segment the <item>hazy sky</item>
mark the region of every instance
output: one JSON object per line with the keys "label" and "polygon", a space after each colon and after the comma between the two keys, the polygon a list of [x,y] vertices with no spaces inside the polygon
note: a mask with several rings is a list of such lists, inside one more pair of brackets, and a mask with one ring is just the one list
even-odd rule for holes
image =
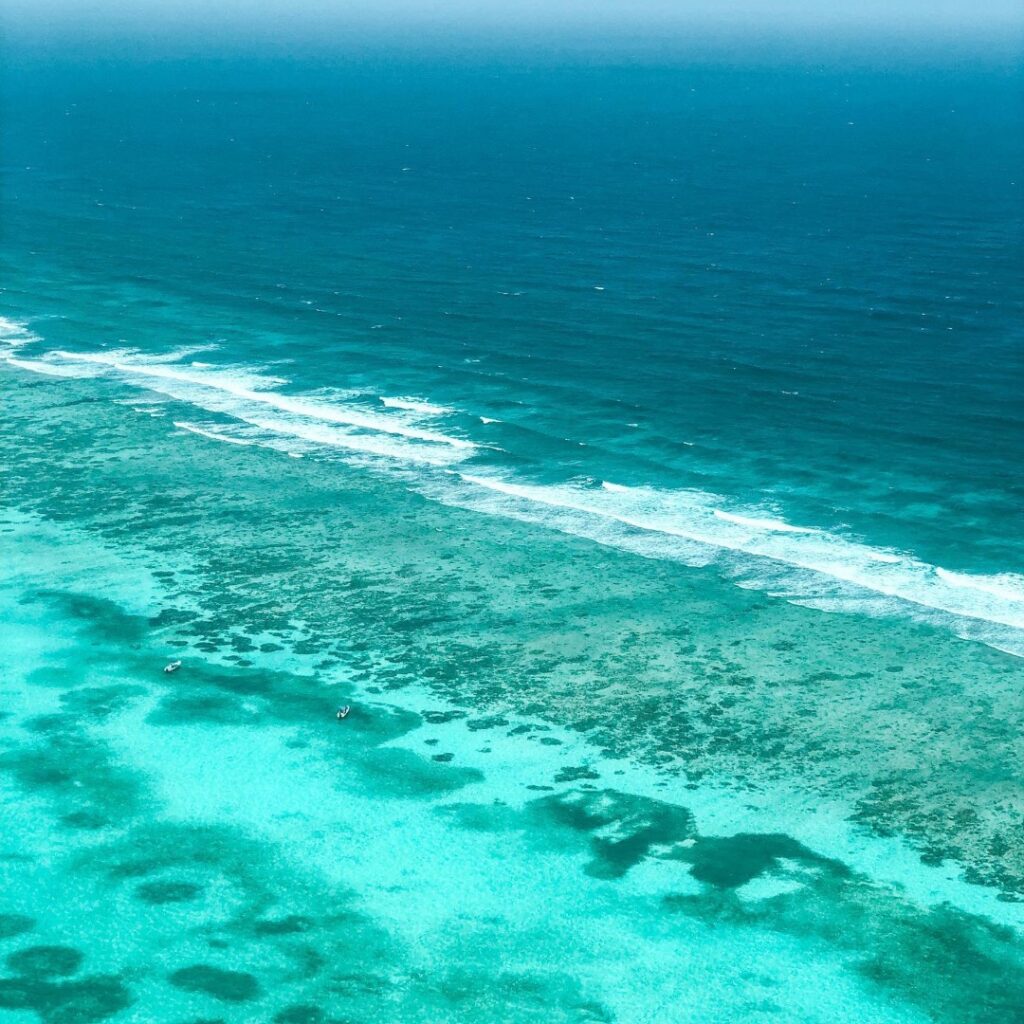
{"label": "hazy sky", "polygon": [[754,39],[759,46],[784,37],[831,53],[846,40],[874,40],[905,54],[936,43],[984,55],[998,51],[1016,57],[1024,45],[1024,0],[0,0],[0,67],[5,41],[15,61],[69,54],[134,54],[141,58],[203,52],[329,53],[349,44],[427,52],[436,47],[469,53],[473,48],[525,44],[533,51],[572,52],[673,50]]}
{"label": "hazy sky", "polygon": [[407,23],[460,24],[467,27],[559,25],[589,27],[620,25],[633,27],[695,23],[729,26],[825,27],[834,25],[937,28],[942,26],[983,27],[1024,23],[1024,0],[2,0],[3,19],[10,25],[58,28],[87,23],[96,26],[194,25],[281,26]]}

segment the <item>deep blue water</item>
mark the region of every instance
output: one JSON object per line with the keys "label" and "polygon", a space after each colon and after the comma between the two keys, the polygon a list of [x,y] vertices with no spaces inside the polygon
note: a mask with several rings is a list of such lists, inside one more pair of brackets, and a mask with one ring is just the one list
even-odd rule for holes
{"label": "deep blue water", "polygon": [[[536,480],[560,481],[572,470],[650,486],[698,486],[750,502],[770,496],[791,521],[829,528],[844,524],[869,543],[912,550],[927,562],[987,573],[1020,570],[1022,420],[1020,75],[1002,66],[870,68],[690,66],[563,67],[421,63],[316,65],[126,66],[12,76],[5,106],[5,296],[12,315],[65,317],[46,334],[56,347],[126,340],[144,349],[220,340],[232,360],[292,359],[287,376],[299,386],[341,385],[355,371],[414,390],[424,374],[441,402],[521,403],[514,425],[534,432],[512,450]],[[104,320],[57,293],[65,280],[79,291],[98,281],[106,293]],[[153,317],[151,331],[124,318],[123,304]],[[564,437],[601,449],[581,454]]]}

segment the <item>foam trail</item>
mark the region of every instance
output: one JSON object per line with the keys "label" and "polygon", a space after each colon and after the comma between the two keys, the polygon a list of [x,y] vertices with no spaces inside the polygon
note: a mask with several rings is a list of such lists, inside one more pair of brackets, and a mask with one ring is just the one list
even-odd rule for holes
{"label": "foam trail", "polygon": [[1024,608],[1024,577],[1008,573],[986,576],[973,576],[949,571],[941,567],[936,567],[937,576],[953,587],[976,591],[1005,601],[1021,603]]}
{"label": "foam trail", "polygon": [[484,511],[540,522],[555,529],[653,557],[674,558],[694,565],[716,561],[736,584],[824,610],[876,614],[904,614],[953,627],[958,634],[1024,655],[1024,577],[1008,574],[986,576],[952,573],[908,555],[895,553],[817,529],[793,526],[774,517],[722,512],[722,496],[698,491],[673,491],[627,487],[605,481],[599,489],[580,485],[533,485],[497,477],[456,474],[465,485],[492,493],[486,500],[467,492],[455,496],[455,502]]}
{"label": "foam trail", "polygon": [[65,378],[77,378],[95,376],[93,374],[47,362],[36,360],[24,360],[9,356],[4,361],[11,365],[24,370],[49,376]]}
{"label": "foam trail", "polygon": [[750,518],[715,509],[713,513],[715,517],[724,521],[756,530],[763,530],[792,533],[814,533],[819,531],[810,528],[795,526],[780,520],[761,518]]}
{"label": "foam trail", "polygon": [[[823,611],[875,615],[899,614],[950,628],[958,635],[1024,656],[1024,577],[1007,573],[985,576],[950,571],[901,552],[875,547],[827,530],[791,524],[769,508],[729,508],[729,498],[702,491],[629,487],[604,480],[600,487],[580,483],[536,484],[496,473],[437,475],[432,468],[445,468],[485,449],[470,441],[418,426],[399,414],[438,415],[449,410],[410,398],[380,398],[395,414],[381,414],[349,405],[336,395],[289,395],[273,389],[283,382],[245,369],[186,366],[178,361],[199,349],[183,349],[151,358],[126,350],[97,353],[51,353],[39,360],[15,360],[15,366],[61,375],[107,373],[248,425],[245,439],[185,421],[175,422],[182,429],[228,443],[270,447],[293,454],[334,449],[378,467],[421,466],[413,482],[421,492],[445,503],[538,524],[648,557],[677,560],[693,566],[715,564],[733,583]],[[3,320],[0,330],[24,330]]]}
{"label": "foam trail", "polygon": [[16,349],[42,340],[38,335],[31,331],[25,323],[0,316],[0,342],[8,349]]}
{"label": "foam trail", "polygon": [[[400,436],[429,443],[470,450],[476,447],[472,442],[434,431],[421,429],[394,418],[365,412],[352,408],[325,404],[306,398],[289,396],[270,390],[257,390],[223,371],[197,371],[150,360],[139,361],[121,354],[57,352],[51,354],[58,359],[104,365],[123,375],[144,378],[154,390],[163,390],[178,383],[224,393],[243,401],[268,406],[297,416]],[[179,393],[169,392],[175,397],[181,397]]]}
{"label": "foam trail", "polygon": [[439,416],[448,415],[456,411],[448,407],[441,406],[417,399],[393,397],[381,397],[380,401],[384,407],[407,411],[428,416]]}
{"label": "foam trail", "polygon": [[[212,345],[186,345],[162,352],[156,353],[143,353],[136,350],[125,349],[113,350],[105,354],[112,357],[118,355],[128,358],[141,365],[153,365],[177,363],[194,355],[208,352],[217,347]],[[191,365],[198,368],[209,367],[214,364],[191,361]],[[275,379],[276,383],[285,383],[284,379]],[[54,355],[67,355],[64,353],[55,351]],[[259,378],[265,381],[269,378]]]}
{"label": "foam trail", "polygon": [[[285,444],[300,440],[317,447],[341,450],[362,457],[379,457],[392,462],[444,467],[477,449],[474,443],[413,427],[396,418],[370,414],[306,396],[285,396],[269,389],[283,382],[278,378],[261,376],[245,368],[196,373],[171,361],[170,355],[144,356],[125,350],[105,353],[48,352],[44,362],[25,366],[38,372],[72,376],[95,376],[99,373],[114,373],[157,394],[189,403],[210,412],[216,412],[253,427],[264,436],[242,442],[286,450]],[[206,432],[215,440],[229,440],[223,432]],[[178,349],[172,356],[189,355],[197,349]],[[278,417],[266,413],[267,406],[282,411]],[[191,424],[182,429],[198,430]]]}
{"label": "foam trail", "polygon": [[399,463],[415,463],[431,466],[444,467],[460,457],[449,450],[423,445],[418,446],[363,434],[353,434],[328,426],[304,423],[256,415],[245,415],[235,412],[235,417],[277,438],[288,438],[306,441],[318,447],[335,448],[367,456],[375,456]]}
{"label": "foam trail", "polygon": [[241,446],[252,446],[254,442],[204,429],[195,425],[182,421],[174,421],[173,425],[178,428],[212,440],[224,442]]}
{"label": "foam trail", "polygon": [[562,487],[517,484],[465,474],[458,474],[466,482],[510,496],[520,498],[556,509],[565,509],[607,519],[622,525],[642,530],[650,530],[669,536],[711,547],[717,546],[715,539],[697,532],[677,527],[668,522],[655,523],[639,519],[627,513],[607,507],[597,507],[586,497],[587,492],[570,486]]}
{"label": "foam trail", "polygon": [[874,561],[891,564],[900,562],[900,556],[892,553],[881,550],[874,550],[869,553],[869,557]]}

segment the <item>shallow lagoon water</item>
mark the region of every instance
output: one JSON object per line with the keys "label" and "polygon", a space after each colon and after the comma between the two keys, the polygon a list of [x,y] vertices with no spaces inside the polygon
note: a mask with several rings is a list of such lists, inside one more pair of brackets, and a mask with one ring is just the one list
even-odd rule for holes
{"label": "shallow lagoon water", "polygon": [[[83,560],[108,594],[138,594],[138,569],[24,520],[16,525],[23,544],[37,536],[55,556],[51,569],[37,556],[4,614],[10,637],[27,658],[9,674],[5,693],[19,726],[7,725],[4,764],[14,841],[5,849],[7,920],[35,923],[9,940],[16,958],[49,945],[88,959],[69,983],[40,979],[41,995],[9,982],[1,997],[47,1014],[85,997],[130,1019],[150,1019],[155,1005],[171,1019],[219,1004],[218,1018],[245,1020],[257,1012],[286,1019],[322,1019],[310,1007],[348,1019],[391,1015],[459,1019],[735,1019],[983,1019],[998,1005],[1013,1014],[1020,952],[1010,905],[990,905],[941,868],[922,869],[918,890],[870,878],[874,857],[893,868],[901,859],[883,844],[818,823],[819,849],[777,829],[788,819],[806,830],[809,809],[775,791],[769,799],[687,785],[600,755],[586,740],[517,714],[471,717],[420,686],[374,695],[339,671],[317,680],[280,667],[253,672],[210,660],[165,677],[157,656],[162,633],[113,601],[77,601],[77,628],[67,629],[68,593],[50,590]],[[354,714],[339,725],[329,714],[335,686],[357,702]],[[945,973],[972,963],[970,987]]]}
{"label": "shallow lagoon water", "polygon": [[[576,72],[560,79],[449,69],[481,86],[480,100],[568,125],[578,105],[571,84],[599,79],[609,99],[603,165],[592,133],[548,138],[549,189],[542,191],[529,118],[502,140],[505,164],[481,160],[469,134],[448,154],[426,143],[444,119],[485,117],[429,69],[374,85],[351,69],[332,85],[290,69],[262,108],[235,82],[194,68],[179,88],[154,69],[134,101],[116,67],[71,80],[29,69],[9,87],[32,92],[11,122],[3,260],[3,643],[0,777],[3,793],[0,1014],[13,1020],[197,1020],[1006,1021],[1020,1019],[1022,945],[1020,568],[1013,399],[1015,301],[998,242],[1018,207],[995,187],[998,158],[970,168],[937,138],[902,141],[875,127],[898,169],[925,145],[942,166],[914,190],[899,173],[884,187],[880,218],[829,190],[856,154],[836,121],[799,223],[746,218],[737,194],[772,203],[799,169],[778,151],[781,176],[720,184],[704,118],[722,117],[776,132],[856,106],[881,116],[885,86],[861,76],[855,101],[826,74],[820,107],[808,104],[803,70],[779,87],[794,105],[769,123],[739,71]],[[943,131],[982,136],[1007,101],[1004,71],[950,79],[922,74],[905,99]],[[934,269],[917,277],[872,260],[883,235],[907,268],[895,211],[918,229]],[[974,235],[953,251],[934,209],[953,183],[973,199]],[[809,229],[854,208],[868,218],[868,238],[837,251]],[[813,282],[798,240],[834,257],[853,291]],[[318,147],[304,167],[287,146],[303,96],[317,101],[301,128]],[[173,176],[164,158],[187,128],[206,145]],[[322,122],[324,97],[373,96],[366,111]],[[653,152],[683,161],[691,188],[670,190]],[[938,112],[954,86],[970,117],[954,130]],[[137,144],[133,176],[109,142],[129,128]],[[369,124],[375,112],[419,150],[415,159]],[[651,133],[611,138],[646,103]],[[426,133],[393,104],[416,93]],[[73,83],[91,132],[63,112]],[[946,327],[989,353],[971,364]],[[261,146],[285,167],[275,173],[248,158]],[[719,223],[704,225],[700,196],[714,196]],[[687,99],[710,82],[724,105]],[[959,397],[960,418],[946,418],[944,386]],[[765,309],[780,311],[771,333],[754,329]],[[639,232],[647,212],[663,225],[660,238]],[[987,253],[983,276],[963,271],[978,250]],[[533,209],[529,247],[513,221]],[[918,304],[944,331],[920,333]]]}
{"label": "shallow lagoon water", "polygon": [[[518,667],[496,629],[479,632],[498,641],[482,666],[455,652],[422,651],[379,605],[402,601],[406,617],[446,623],[428,575],[454,557],[473,559],[473,544],[415,523],[422,552],[400,545],[405,585],[384,562],[393,548],[331,547],[320,570],[341,592],[312,600],[289,585],[288,550],[304,550],[296,532],[261,545],[250,530],[266,505],[238,492],[252,456],[275,460],[307,488],[317,463],[185,438],[180,457],[247,510],[246,563],[238,562],[238,523],[194,518],[181,495],[142,547],[115,546],[135,474],[151,474],[145,453],[159,451],[161,472],[178,470],[147,438],[167,432],[166,418],[141,420],[130,406],[108,403],[90,425],[97,452],[109,451],[114,432],[137,448],[108,471],[74,461],[75,488],[50,481],[74,505],[110,491],[111,475],[125,482],[115,516],[97,501],[92,534],[22,514],[9,523],[14,551],[4,621],[19,659],[6,666],[8,807],[13,813],[5,913],[39,922],[11,950],[53,944],[86,953],[106,1010],[146,1020],[157,1004],[173,1019],[211,1011],[222,1019],[317,1011],[337,1015],[516,1019],[558,1012],[568,1019],[987,1019],[1016,1012],[1019,906],[966,881],[954,858],[929,867],[905,840],[876,838],[905,820],[901,806],[872,809],[873,829],[849,823],[853,771],[869,786],[874,774],[852,755],[833,784],[810,752],[740,757],[704,727],[686,759],[650,733],[678,725],[626,700],[613,677],[575,693],[545,638]],[[341,485],[332,466],[318,508],[348,517],[373,477]],[[621,615],[614,571],[633,572],[614,550],[601,578],[611,621]],[[522,626],[536,597],[511,591],[500,614]],[[923,626],[893,644],[965,644]],[[63,998],[49,983],[31,1005],[44,1016]],[[857,739],[897,758],[881,725]],[[41,393],[69,385],[26,378],[34,414]],[[545,702],[523,679],[540,671],[551,697]],[[332,709],[344,700],[356,706],[351,718],[335,723]],[[273,599],[257,586],[277,564]],[[174,676],[160,670],[172,655],[186,662]],[[843,712],[832,707],[813,724],[820,729]],[[586,712],[571,732],[558,724]],[[637,593],[633,574],[621,594]],[[476,614],[496,614],[490,600]]]}

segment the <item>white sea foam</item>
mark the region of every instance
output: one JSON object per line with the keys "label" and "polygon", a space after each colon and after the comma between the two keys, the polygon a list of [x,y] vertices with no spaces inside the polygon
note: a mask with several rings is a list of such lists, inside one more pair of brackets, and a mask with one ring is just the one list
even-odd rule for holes
{"label": "white sea foam", "polygon": [[64,362],[104,366],[114,373],[171,396],[246,419],[239,404],[269,407],[294,417],[396,436],[432,445],[472,451],[476,446],[467,440],[415,426],[398,417],[369,412],[352,406],[328,402],[305,396],[288,395],[272,389],[280,383],[276,378],[259,378],[246,371],[226,370],[199,370],[151,357],[139,357],[123,350],[118,352],[79,353],[60,351],[51,354],[51,358]]}
{"label": "white sea foam", "polygon": [[281,447],[280,440],[293,445],[294,440],[305,441],[316,447],[342,450],[352,454],[382,458],[394,463],[403,464],[407,463],[443,467],[460,458],[459,454],[444,446],[410,443],[383,435],[354,433],[326,424],[235,412],[236,417],[266,433],[265,442],[274,447]]}
{"label": "white sea foam", "polygon": [[[209,352],[217,347],[210,345],[187,345],[156,353],[145,353],[135,349],[124,348],[111,350],[107,350],[102,354],[112,359],[123,358],[128,358],[138,365],[153,365],[177,363],[194,355]],[[211,364],[192,361],[191,365],[198,367],[211,366]],[[68,353],[56,352],[53,354],[65,356]]]}
{"label": "white sea foam", "polygon": [[[724,496],[701,491],[630,487],[604,480],[598,488],[591,483],[536,484],[494,471],[435,473],[487,448],[420,425],[417,419],[450,411],[413,398],[380,398],[388,413],[375,412],[346,400],[368,401],[365,392],[335,392],[299,395],[282,393],[280,379],[246,368],[186,364],[181,361],[201,349],[183,349],[153,357],[123,349],[89,353],[53,352],[34,360],[6,360],[27,369],[59,376],[105,374],[234,420],[241,429],[179,420],[174,425],[213,440],[274,448],[296,458],[313,451],[337,451],[346,461],[396,467],[421,467],[412,479],[422,492],[442,502],[537,524],[651,558],[672,559],[694,566],[714,564],[733,584],[826,612],[908,616],[947,627],[960,636],[1024,656],[1024,577],[1006,573],[986,576],[955,572],[929,564],[909,554],[869,545],[838,532],[788,523],[774,508],[737,507]],[[23,329],[0,320],[0,331]],[[481,416],[482,424],[498,422]]]}
{"label": "white sea foam", "polygon": [[242,441],[229,436],[221,429],[214,431],[191,424],[182,428],[204,433],[212,439],[268,447],[302,456],[302,452],[290,452],[296,441],[309,443],[310,448],[331,449],[362,460],[379,458],[396,465],[446,466],[477,450],[472,442],[414,426],[396,415],[381,415],[343,404],[337,396],[359,392],[331,393],[331,401],[319,396],[291,396],[272,390],[283,381],[242,368],[197,369],[172,360],[193,354],[197,349],[180,349],[171,354],[144,355],[126,349],[87,353],[60,351],[48,353],[36,368],[37,372],[79,376],[109,374],[154,392],[227,417],[256,429]]}
{"label": "white sea foam", "polygon": [[241,446],[251,446],[254,442],[240,438],[231,436],[218,432],[202,428],[196,425],[183,421],[174,421],[174,426],[181,429],[198,435],[211,440],[224,442]]}
{"label": "white sea foam", "polygon": [[434,404],[421,400],[403,397],[381,397],[380,400],[384,407],[402,410],[429,416],[439,416],[451,414],[454,410],[450,408]]}
{"label": "white sea foam", "polygon": [[42,340],[39,336],[29,329],[26,323],[0,316],[0,344],[8,349],[15,349]]}
{"label": "white sea foam", "polygon": [[66,378],[74,378],[92,375],[78,370],[43,361],[19,359],[9,355],[5,360],[8,364],[24,370],[50,376]]}
{"label": "white sea foam", "polygon": [[1024,576],[1008,573],[985,576],[978,576],[952,572],[938,566],[935,571],[937,576],[952,587],[975,591],[992,596],[1001,601],[1024,604]]}
{"label": "white sea foam", "polygon": [[[468,474],[459,474],[461,479],[475,486],[556,511],[566,511],[640,530],[656,533],[682,541],[714,547],[714,540],[696,531],[687,530],[665,519],[646,519],[635,505],[616,506],[614,503],[600,500],[601,491],[569,485],[556,486],[524,484]],[[602,486],[604,493],[623,494],[636,490],[605,482]],[[591,536],[593,531],[588,529],[585,536]],[[572,529],[564,532],[580,532]]]}
{"label": "white sea foam", "polygon": [[814,529],[792,525],[780,520],[764,518],[752,518],[726,512],[716,508],[712,513],[719,519],[755,530],[762,530],[791,533],[810,533],[819,532]]}
{"label": "white sea foam", "polygon": [[482,424],[487,425],[501,422],[500,420],[483,416],[479,416],[479,420]]}
{"label": "white sea foam", "polygon": [[652,557],[677,559],[692,565],[716,563],[734,583],[824,611],[880,615],[904,614],[951,627],[960,635],[1024,655],[1024,577],[1008,574],[981,576],[948,572],[909,555],[879,549],[836,533],[792,525],[773,516],[722,512],[722,496],[698,491],[669,491],[603,482],[600,488],[578,484],[533,485],[503,477],[457,474],[468,487],[446,499],[478,510],[537,522],[558,530]]}

